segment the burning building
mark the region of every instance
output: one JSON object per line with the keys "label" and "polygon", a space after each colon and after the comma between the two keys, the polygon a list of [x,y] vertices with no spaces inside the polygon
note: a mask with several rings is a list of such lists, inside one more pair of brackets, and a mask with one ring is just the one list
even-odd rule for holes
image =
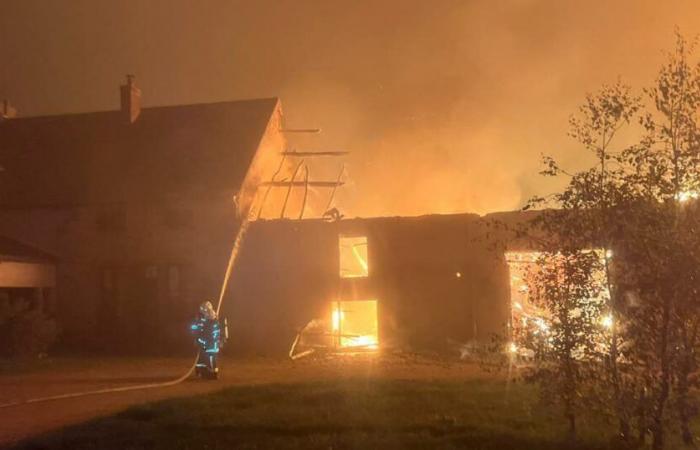
{"label": "burning building", "polygon": [[[333,194],[343,180],[321,181],[311,178],[302,158],[315,155],[290,150],[281,105],[276,98],[204,104],[141,108],[141,93],[131,76],[121,88],[121,109],[114,111],[27,118],[5,115],[0,124],[0,234],[51,255],[55,276],[43,288],[64,331],[63,343],[81,348],[97,340],[102,347],[129,351],[180,345],[187,337],[185,324],[203,299],[217,299],[232,244],[245,218],[252,219],[225,297],[222,313],[229,318],[234,351],[245,353],[285,354],[301,329],[315,325],[334,347],[374,349],[385,345],[436,349],[502,332],[510,317],[508,270],[503,249],[493,245],[500,240],[488,225],[498,218],[468,214],[342,220],[332,203]],[[143,330],[155,326],[148,344],[142,341]]]}
{"label": "burning building", "polygon": [[224,309],[240,348],[275,354],[287,351],[297,332],[314,318],[332,335],[337,334],[336,344],[340,347],[387,347],[442,350],[473,340],[487,341],[493,333],[503,333],[510,317],[510,290],[508,268],[502,248],[497,248],[489,224],[500,219],[499,215],[481,217],[473,214],[354,219],[331,222],[316,220],[295,221],[281,220],[256,222],[249,231]]}

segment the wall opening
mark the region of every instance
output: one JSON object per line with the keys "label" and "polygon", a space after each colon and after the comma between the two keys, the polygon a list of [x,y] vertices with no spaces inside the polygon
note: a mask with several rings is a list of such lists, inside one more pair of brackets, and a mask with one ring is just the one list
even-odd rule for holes
{"label": "wall opening", "polygon": [[548,314],[543,310],[529,301],[529,291],[527,279],[531,272],[537,269],[536,262],[541,252],[531,251],[527,252],[507,252],[505,256],[509,271],[510,284],[511,316],[511,327],[516,329],[528,326],[528,321],[535,320],[540,320]]}
{"label": "wall opening", "polygon": [[345,237],[341,236],[339,239],[339,256],[340,278],[356,278],[367,277],[369,273],[367,236],[351,237]]}
{"label": "wall opening", "polygon": [[378,335],[377,304],[377,300],[362,300],[358,301],[337,301],[332,303],[331,314],[331,331],[335,338],[337,346],[341,348],[352,348],[373,350],[378,348]]}
{"label": "wall opening", "polygon": [[[548,271],[548,276],[559,276],[560,257],[565,258],[559,254],[551,255],[547,258],[541,259],[542,253],[535,251],[525,251],[523,252],[506,252],[505,256],[509,271],[510,281],[511,316],[510,332],[511,342],[510,352],[519,352],[518,342],[529,341],[533,336],[546,337],[551,331],[554,320],[550,313],[542,304],[542,297],[546,291],[532,294],[531,289],[538,289],[537,284],[533,284],[543,269]],[[607,314],[601,313],[609,300],[609,293],[607,289],[605,266],[605,259],[612,257],[599,249],[586,249],[581,252],[598,258],[598,264],[593,265],[589,288],[587,292],[590,297],[581,298],[580,306],[571,310],[572,316],[580,316],[586,308],[593,308],[586,314],[600,314],[598,318],[603,329],[608,329],[612,327],[612,317]]]}

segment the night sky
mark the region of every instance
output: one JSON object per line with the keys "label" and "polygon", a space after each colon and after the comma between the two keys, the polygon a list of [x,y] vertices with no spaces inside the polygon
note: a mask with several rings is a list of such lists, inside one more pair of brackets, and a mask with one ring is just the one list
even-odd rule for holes
{"label": "night sky", "polygon": [[[472,211],[480,213],[517,208],[532,194],[544,194],[555,187],[537,176],[540,153],[559,155],[568,167],[576,167],[584,160],[573,141],[566,137],[567,119],[588,92],[619,77],[639,89],[651,83],[666,50],[672,49],[674,25],[690,38],[700,32],[700,1],[578,1],[550,0],[470,1],[286,0],[282,1],[144,0],[0,0],[0,97],[9,98],[23,116],[118,109],[118,87],[126,73],[135,73],[147,106],[193,103],[280,96],[289,127],[322,127],[323,134],[293,144],[306,148],[351,150],[348,166],[349,185],[339,193],[340,208],[349,216],[408,215]],[[313,178],[332,176],[336,166],[312,171]]]}

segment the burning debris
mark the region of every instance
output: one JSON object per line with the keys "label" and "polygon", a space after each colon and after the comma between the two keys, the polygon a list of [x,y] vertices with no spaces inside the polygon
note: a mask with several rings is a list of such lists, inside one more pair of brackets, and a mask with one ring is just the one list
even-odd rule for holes
{"label": "burning debris", "polygon": [[[290,358],[297,359],[316,353],[339,353],[377,351],[379,342],[378,335],[377,299],[363,300],[344,300],[340,299],[331,303],[324,319],[316,319],[312,320],[300,330],[295,339],[289,353]],[[339,282],[346,281],[350,283],[358,279],[366,279],[369,275],[368,252],[368,241],[366,236],[342,236],[338,238],[338,252]]]}
{"label": "burning debris", "polygon": [[301,329],[295,338],[289,353],[289,357],[294,360],[315,354],[327,354],[355,352],[370,352],[378,350],[378,336],[377,303],[375,299],[365,301],[338,301],[331,304],[330,318],[322,319],[314,319]]}
{"label": "burning debris", "polygon": [[336,345],[341,348],[377,350],[378,346],[377,300],[368,300],[366,301],[344,301],[334,302],[331,323]]}
{"label": "burning debris", "polygon": [[[506,352],[524,359],[531,359],[534,354],[532,349],[534,341],[539,345],[547,345],[551,340],[550,333],[557,320],[537,298],[542,296],[532,291],[538,288],[535,281],[536,277],[541,275],[547,264],[558,264],[557,258],[546,258],[542,252],[531,251],[527,252],[506,252],[506,261],[508,265],[510,277],[511,305],[510,340],[506,348]],[[606,286],[605,259],[613,258],[611,250],[604,252],[598,249],[587,250],[595,254],[600,262],[592,276],[599,289],[583,302],[581,308],[585,309],[589,306],[598,316],[597,320],[601,328],[601,333],[600,345],[605,345],[605,340],[602,335],[613,327],[613,320],[611,315],[602,313],[609,297],[609,293]],[[578,317],[584,312],[577,308],[573,308],[570,314]]]}
{"label": "burning debris", "polygon": [[696,200],[700,198],[700,193],[696,191],[683,191],[676,195],[676,199],[680,202],[683,203],[687,202],[691,200]]}

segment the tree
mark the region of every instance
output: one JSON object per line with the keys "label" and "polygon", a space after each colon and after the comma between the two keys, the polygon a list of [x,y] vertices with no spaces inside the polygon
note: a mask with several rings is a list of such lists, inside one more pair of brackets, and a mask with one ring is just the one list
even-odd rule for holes
{"label": "tree", "polygon": [[[620,434],[626,438],[629,434],[629,408],[625,400],[628,396],[618,367],[620,359],[617,328],[611,326],[603,335],[600,322],[603,316],[608,316],[611,323],[618,323],[617,311],[618,293],[610,281],[612,277],[608,255],[612,253],[615,229],[621,204],[626,203],[630,195],[622,181],[620,168],[611,164],[616,154],[612,150],[614,140],[621,128],[631,123],[640,107],[640,99],[632,94],[630,88],[619,82],[604,87],[597,93],[588,95],[577,116],[570,119],[570,135],[582,145],[584,152],[593,156],[596,164],[588,169],[572,174],[562,170],[553,158],[545,156],[543,176],[568,177],[568,183],[562,191],[545,198],[533,198],[525,208],[549,207],[528,224],[530,234],[540,236],[540,246],[546,249],[545,257],[537,259],[537,276],[531,277],[532,291],[561,329],[559,336],[553,338],[550,346],[540,347],[546,350],[573,345],[586,351],[577,351],[573,362],[568,360],[573,356],[560,352],[545,352],[550,365],[563,368],[568,365],[579,366],[582,360],[593,361],[608,368],[602,373],[613,394],[602,398],[611,400],[620,423]],[[576,392],[565,392],[575,386],[572,379],[567,384],[549,385],[560,390],[559,397],[564,398]],[[551,284],[557,284],[570,294],[547,300],[542,296],[556,293]],[[563,310],[574,312],[586,311],[582,315],[563,320]],[[589,379],[602,379],[600,374]],[[569,342],[574,336],[577,343]],[[589,369],[597,366],[586,364]],[[542,378],[534,375],[531,379]]]}
{"label": "tree", "polygon": [[624,255],[626,275],[624,282],[628,291],[635,294],[636,301],[628,309],[627,339],[634,343],[631,354],[634,364],[645,367],[644,385],[650,397],[648,409],[654,449],[664,447],[669,400],[673,400],[685,445],[694,443],[689,424],[693,408],[688,394],[692,373],[697,366],[698,324],[700,309],[695,288],[698,278],[698,252],[700,241],[697,226],[697,209],[691,200],[700,192],[700,155],[697,113],[700,106],[700,63],[690,64],[693,47],[677,31],[675,52],[669,54],[666,63],[661,67],[654,86],[645,92],[653,105],[640,121],[646,131],[639,144],[627,149],[618,159],[624,173],[624,183],[635,195],[625,210],[625,239],[618,239]]}
{"label": "tree", "polygon": [[[631,440],[631,422],[635,417],[639,440],[645,441],[647,429],[651,429],[653,449],[664,448],[668,423],[675,421],[687,446],[694,442],[689,422],[697,408],[689,393],[698,364],[698,346],[700,342],[700,300],[696,283],[700,278],[700,238],[696,200],[700,191],[700,134],[696,123],[700,101],[700,65],[690,63],[693,47],[677,32],[676,47],[662,67],[653,87],[644,91],[650,104],[645,104],[619,81],[590,96],[571,121],[571,134],[596,161],[594,166],[572,174],[562,170],[552,157],[544,157],[544,175],[569,179],[563,190],[549,197],[533,199],[526,208],[550,206],[529,224],[531,234],[550,237],[543,245],[546,257],[538,259],[536,275],[531,277],[532,291],[551,317],[554,333],[547,346],[538,346],[547,364],[538,364],[533,379],[558,378],[564,382],[548,384],[545,391],[555,389],[573,432],[571,415],[577,411],[571,397],[582,389],[582,379],[577,371],[583,361],[601,371],[590,391],[607,392],[598,399],[609,399],[623,440]],[[620,129],[632,125],[639,115],[639,137],[631,146],[612,147]],[[606,303],[588,316],[570,318],[572,313],[600,303],[590,302],[590,294],[601,291]],[[599,249],[606,256],[597,263],[585,256],[585,249]],[[607,330],[595,327],[594,313],[609,319]],[[604,290],[597,286],[596,263],[604,274]]]}
{"label": "tree", "polygon": [[544,399],[550,403],[560,405],[568,423],[570,439],[575,440],[577,418],[582,411],[591,406],[587,385],[595,375],[588,361],[596,359],[599,351],[598,328],[602,310],[606,303],[604,293],[606,289],[603,280],[595,275],[602,270],[599,252],[576,249],[569,249],[562,251],[546,251],[541,253],[534,264],[539,270],[532,271],[526,276],[529,290],[529,301],[547,311],[549,315],[547,322],[539,322],[531,341],[536,363],[527,375],[527,379],[539,385]]}

